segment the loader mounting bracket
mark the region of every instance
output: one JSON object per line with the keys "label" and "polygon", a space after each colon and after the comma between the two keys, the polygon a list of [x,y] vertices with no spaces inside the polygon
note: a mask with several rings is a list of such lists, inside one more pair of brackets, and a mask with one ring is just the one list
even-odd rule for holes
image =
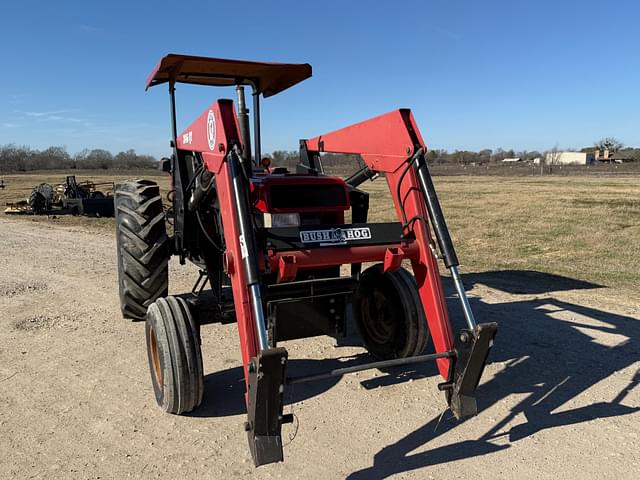
{"label": "loader mounting bracket", "polygon": [[248,419],[245,426],[248,436],[249,447],[255,466],[282,461],[283,457],[283,449],[281,437],[281,428],[283,421],[283,395],[286,378],[287,350],[283,348],[272,348],[262,350],[249,364],[247,401]]}
{"label": "loader mounting bracket", "polygon": [[488,355],[493,344],[493,340],[497,332],[497,323],[483,323],[477,325],[473,330],[465,329],[460,330],[455,340],[454,347],[456,355],[449,381],[440,388],[447,390],[449,405],[455,417],[460,420],[467,417],[474,416],[477,412],[477,406],[475,396],[475,391],[484,369]]}

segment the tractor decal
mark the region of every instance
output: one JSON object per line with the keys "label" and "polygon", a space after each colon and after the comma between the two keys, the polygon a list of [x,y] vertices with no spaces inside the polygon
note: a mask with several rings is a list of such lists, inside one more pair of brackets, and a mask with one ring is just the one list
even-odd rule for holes
{"label": "tractor decal", "polygon": [[213,151],[215,147],[216,133],[216,129],[214,112],[210,109],[208,113],[207,124],[207,134],[209,149]]}
{"label": "tractor decal", "polygon": [[349,241],[368,239],[372,238],[371,237],[370,227],[361,227],[359,228],[338,228],[326,230],[302,231],[300,233],[300,238],[303,243],[318,243],[321,245],[343,244]]}

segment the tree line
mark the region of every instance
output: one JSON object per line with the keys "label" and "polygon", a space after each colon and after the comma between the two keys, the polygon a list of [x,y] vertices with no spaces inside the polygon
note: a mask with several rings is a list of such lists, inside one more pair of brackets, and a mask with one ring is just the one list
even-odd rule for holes
{"label": "tree line", "polygon": [[[65,147],[53,146],[43,150],[32,149],[28,146],[0,145],[0,172],[23,172],[41,170],[70,169],[122,169],[138,169],[157,168],[158,162],[154,156],[137,154],[132,148],[115,154],[103,149],[85,149],[73,155],[68,152]],[[484,149],[479,151],[457,150],[450,152],[444,149],[436,149],[428,150],[426,157],[430,164],[481,165],[501,162],[506,158],[519,158],[524,161],[532,161],[537,158],[545,159],[545,152],[523,150],[519,151],[498,149]],[[628,148],[614,138],[604,138],[590,147],[582,148],[583,152],[608,149],[610,152],[623,151],[632,159],[640,160],[640,149]],[[359,155],[323,154],[323,165],[327,170],[338,169],[352,170],[357,167]],[[274,166],[284,166],[294,171],[299,159],[299,151],[274,150],[269,156]]]}
{"label": "tree line", "polygon": [[[485,149],[478,151],[460,150],[456,150],[452,152],[442,149],[438,149],[428,150],[426,157],[429,164],[460,164],[465,165],[478,164],[497,163],[501,162],[506,158],[520,158],[524,161],[531,161],[536,158],[543,157],[542,153],[538,151],[525,151],[504,150],[499,148],[495,150],[489,149]],[[270,156],[274,165],[292,167],[298,162],[299,154],[297,151],[292,151],[276,150]],[[358,156],[354,155],[332,154],[325,154],[323,157],[323,166],[338,166],[342,164],[353,162]]]}
{"label": "tree line", "polygon": [[100,149],[85,149],[73,155],[66,151],[66,147],[52,146],[43,150],[32,149],[26,146],[17,146],[13,144],[0,146],[0,171],[7,172],[23,172],[39,170],[72,169],[136,169],[157,168],[158,162],[152,155],[141,155],[131,149],[114,154],[106,150]]}
{"label": "tree line", "polygon": [[[501,163],[505,158],[518,158],[525,162],[530,162],[539,158],[541,163],[546,162],[546,154],[550,152],[558,152],[562,150],[557,147],[544,152],[534,150],[525,150],[517,151],[512,149],[506,150],[500,148],[494,149],[484,149],[479,151],[457,150],[450,152],[444,149],[429,149],[426,155],[428,163],[435,164],[480,165]],[[602,155],[605,149],[611,154],[618,152],[623,153],[625,157],[631,160],[640,161],[640,148],[627,147],[615,138],[607,137],[596,142],[591,146],[580,149],[581,152],[593,152],[598,149]],[[300,154],[296,151],[275,150],[270,156],[275,166],[295,167]],[[323,154],[323,165],[333,167],[344,166],[353,162],[359,156],[338,154]],[[572,151],[577,149],[566,149]]]}

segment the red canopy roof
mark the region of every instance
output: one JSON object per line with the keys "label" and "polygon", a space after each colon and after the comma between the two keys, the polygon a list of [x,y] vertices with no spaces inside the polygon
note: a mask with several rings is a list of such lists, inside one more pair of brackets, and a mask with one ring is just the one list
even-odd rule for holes
{"label": "red canopy roof", "polygon": [[214,86],[227,86],[253,84],[264,97],[272,96],[312,76],[312,67],[308,64],[296,64],[268,63],[171,54],[167,54],[158,64],[147,79],[146,88],[168,82],[173,79],[176,83],[187,83]]}

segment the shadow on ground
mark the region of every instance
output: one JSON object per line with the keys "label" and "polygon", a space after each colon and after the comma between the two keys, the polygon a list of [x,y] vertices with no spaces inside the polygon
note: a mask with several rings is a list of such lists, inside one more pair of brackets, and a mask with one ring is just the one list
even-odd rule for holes
{"label": "shadow on ground", "polygon": [[[205,395],[200,407],[187,415],[195,417],[221,417],[237,415],[246,413],[244,394],[245,386],[242,368],[239,366],[208,374],[204,377]],[[366,363],[373,360],[367,353],[354,356],[320,360],[298,359],[291,359],[287,366],[287,375],[292,376],[320,374],[334,369],[348,367]],[[386,375],[362,381],[361,384],[365,389],[369,389],[396,384],[406,381],[433,376],[438,373],[434,363],[428,363],[403,369],[397,368],[391,368],[383,370]],[[288,387],[285,392],[285,405],[293,404],[320,395],[336,385],[339,381],[340,377],[334,377],[329,379],[298,384]]]}
{"label": "shadow on ground", "polygon": [[527,294],[531,295],[562,291],[604,288],[603,286],[590,282],[566,277],[554,274],[528,270],[501,270],[499,271],[493,271],[465,274],[464,279],[465,287],[470,290],[475,284],[482,284],[494,289],[513,294]]}
{"label": "shadow on ground", "polygon": [[[472,306],[479,321],[495,321],[499,323],[499,332],[489,361],[505,363],[505,368],[478,389],[479,412],[514,394],[526,394],[525,398],[479,438],[466,440],[430,449],[427,444],[440,435],[456,428],[464,428],[464,423],[447,418],[438,425],[439,418],[435,417],[420,428],[375,454],[371,467],[351,473],[349,479],[383,479],[396,474],[433,465],[484,455],[508,448],[516,442],[542,430],[576,424],[594,419],[621,416],[637,412],[640,408],[627,406],[622,403],[631,390],[640,383],[640,369],[628,384],[608,400],[603,399],[586,406],[555,412],[589,388],[618,371],[628,367],[640,358],[640,320],[551,298],[531,299],[486,305],[481,299],[471,298]],[[505,271],[467,275],[464,282],[468,287],[478,283],[511,293],[532,294],[565,290],[596,288],[601,286],[554,275],[528,271]],[[445,281],[450,311],[458,313],[457,299],[451,296],[452,286]],[[518,414],[523,414],[525,421],[514,426],[509,426]],[[608,340],[602,344],[594,340],[593,334],[604,335]],[[462,327],[462,318],[456,317],[453,323]],[[410,454],[419,448],[425,451]]]}
{"label": "shadow on ground", "polygon": [[[196,410],[188,415],[197,417],[222,417],[246,413],[244,396],[245,388],[242,366],[235,367],[206,375],[204,380],[205,394],[202,405]],[[319,360],[305,359],[290,359],[287,365],[287,375],[292,377],[304,375],[312,375],[326,372],[334,369],[358,365],[372,360],[366,353],[353,356]],[[334,377],[329,379],[293,385],[287,388],[285,392],[285,405],[296,403],[318,395],[328,390],[337,384],[340,378]],[[418,375],[423,377],[436,373],[435,368],[429,373],[422,370],[412,370],[397,376],[394,384],[403,379],[414,378]]]}
{"label": "shadow on ground", "polygon": [[[623,405],[623,400],[640,381],[640,369],[628,384],[608,400],[604,399],[579,408],[557,410],[592,386],[620,370],[628,367],[640,358],[640,320],[552,298],[553,292],[603,288],[599,285],[542,272],[509,270],[470,274],[463,277],[467,288],[480,284],[509,293],[529,295],[526,299],[489,304],[484,303],[481,298],[470,297],[473,309],[479,322],[497,321],[500,329],[489,361],[503,363],[505,368],[478,389],[479,412],[514,394],[527,395],[479,438],[465,440],[429,449],[429,442],[451,430],[464,427],[464,422],[456,422],[448,412],[443,419],[435,417],[410,434],[376,453],[371,467],[351,473],[349,479],[383,479],[396,474],[425,467],[488,454],[508,448],[520,440],[542,430],[576,424],[594,419],[628,415],[640,409]],[[237,415],[245,413],[243,372],[239,366],[205,376],[205,402],[191,415],[204,417]],[[290,359],[287,372],[291,376],[319,373],[336,368],[350,366],[370,360],[366,353],[352,357],[321,360]],[[437,375],[435,364],[428,363],[405,369],[387,369],[386,375],[362,381],[364,388],[374,388]],[[316,396],[335,386],[339,379],[334,379],[297,385],[285,393],[285,403],[291,404]],[[454,330],[464,326],[458,302],[449,279],[443,279]],[[360,345],[358,337],[353,335],[341,341],[340,345]],[[594,341],[593,333],[609,335],[607,344]],[[514,426],[509,425],[521,413],[526,421]],[[551,293],[541,298],[530,298],[544,293]],[[409,454],[417,449],[423,452]]]}

